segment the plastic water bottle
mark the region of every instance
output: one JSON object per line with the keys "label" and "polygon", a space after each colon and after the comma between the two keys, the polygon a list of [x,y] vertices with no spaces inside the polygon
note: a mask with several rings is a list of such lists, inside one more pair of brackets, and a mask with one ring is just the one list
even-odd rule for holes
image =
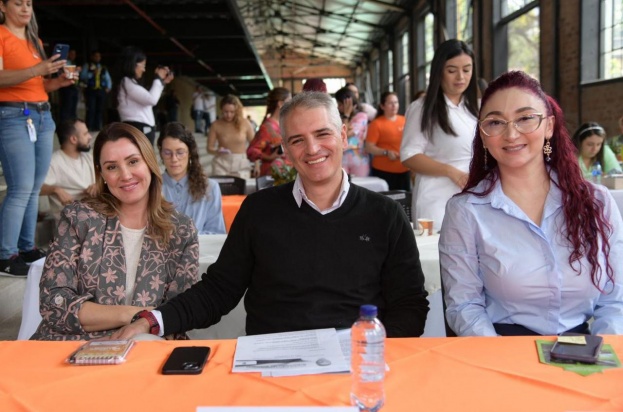
{"label": "plastic water bottle", "polygon": [[592,178],[593,183],[597,184],[601,184],[602,173],[602,169],[599,161],[595,161],[593,165],[591,170]]}
{"label": "plastic water bottle", "polygon": [[377,317],[377,307],[373,305],[363,305],[360,309],[360,317],[353,325],[351,329],[351,363],[352,377],[351,400],[352,405],[358,407],[360,411],[373,412],[379,411],[384,404],[385,397],[384,388],[385,366],[384,352],[386,333],[384,327]]}

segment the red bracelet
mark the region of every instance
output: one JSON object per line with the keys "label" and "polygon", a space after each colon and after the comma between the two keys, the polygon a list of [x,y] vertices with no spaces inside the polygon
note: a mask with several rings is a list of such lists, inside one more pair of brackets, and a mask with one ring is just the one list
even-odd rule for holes
{"label": "red bracelet", "polygon": [[142,317],[148,321],[150,327],[149,332],[150,334],[158,336],[160,331],[160,327],[158,322],[154,314],[151,311],[143,310],[135,314],[130,323],[133,323]]}

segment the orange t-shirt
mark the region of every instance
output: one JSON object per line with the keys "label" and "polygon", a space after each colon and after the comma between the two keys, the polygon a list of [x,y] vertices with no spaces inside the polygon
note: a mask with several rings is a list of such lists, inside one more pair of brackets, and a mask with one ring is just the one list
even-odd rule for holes
{"label": "orange t-shirt", "polygon": [[[27,40],[18,38],[3,25],[0,25],[0,54],[3,64],[3,70],[16,70],[28,68],[34,66],[42,61],[41,57],[33,46],[29,44]],[[9,102],[37,102],[48,101],[48,95],[45,90],[42,76],[37,76],[16,85],[0,88],[0,101]]]}
{"label": "orange t-shirt", "polygon": [[[384,116],[376,117],[368,126],[368,130],[366,140],[374,144],[381,149],[390,150],[400,153],[400,149],[403,131],[405,123],[405,116],[397,115],[395,120],[391,120]],[[386,156],[374,156],[372,160],[372,167],[378,170],[391,173],[403,173],[408,171],[408,168],[404,167],[401,162],[399,157],[393,161]]]}

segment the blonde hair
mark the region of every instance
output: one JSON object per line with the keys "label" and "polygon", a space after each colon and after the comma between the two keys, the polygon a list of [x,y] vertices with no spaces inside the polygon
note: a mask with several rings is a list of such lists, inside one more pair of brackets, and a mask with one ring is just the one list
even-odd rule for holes
{"label": "blonde hair", "polygon": [[219,107],[223,110],[223,106],[228,104],[233,105],[235,109],[235,113],[233,122],[235,127],[238,131],[242,131],[243,121],[248,122],[244,117],[243,110],[243,106],[239,98],[234,95],[228,94],[223,97],[220,103]]}
{"label": "blonde hair", "polygon": [[111,123],[102,130],[95,139],[93,154],[97,193],[95,197],[86,200],[86,203],[98,212],[110,217],[118,215],[121,202],[110,191],[103,178],[100,162],[102,148],[106,143],[116,141],[123,138],[130,140],[139,150],[143,159],[151,172],[151,181],[149,189],[148,210],[148,222],[146,233],[154,237],[156,241],[166,243],[171,237],[175,228],[171,218],[175,209],[173,205],[162,197],[162,177],[158,163],[153,147],[145,135],[134,127],[124,123]]}

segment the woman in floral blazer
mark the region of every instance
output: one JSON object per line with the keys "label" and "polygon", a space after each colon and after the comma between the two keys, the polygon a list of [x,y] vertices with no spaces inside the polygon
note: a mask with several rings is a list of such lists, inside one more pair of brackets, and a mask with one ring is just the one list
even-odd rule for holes
{"label": "woman in floral blazer", "polygon": [[187,289],[198,280],[198,241],[197,232],[190,218],[177,212],[161,195],[162,178],[153,148],[145,136],[132,126],[114,122],[99,133],[94,146],[94,158],[98,196],[81,202],[74,202],[64,208],[46,260],[40,284],[40,310],[43,320],[31,339],[46,340],[87,340],[107,336],[117,329],[130,323],[133,316],[142,309],[151,309]]}

